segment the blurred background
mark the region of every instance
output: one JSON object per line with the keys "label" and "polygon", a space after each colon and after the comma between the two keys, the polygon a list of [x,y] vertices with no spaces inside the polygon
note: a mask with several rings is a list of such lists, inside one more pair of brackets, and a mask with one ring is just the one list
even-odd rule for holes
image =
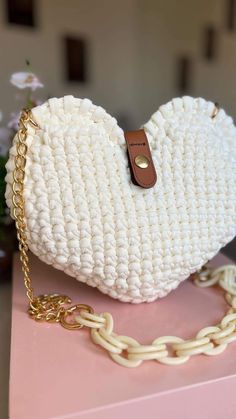
{"label": "blurred background", "polygon": [[[32,107],[53,96],[59,97],[69,94],[79,97],[88,97],[96,104],[103,106],[109,113],[115,116],[123,129],[135,129],[149,119],[159,106],[174,97],[183,95],[200,96],[216,102],[235,118],[236,114],[235,85],[236,51],[236,0],[98,0],[0,0],[0,280],[1,304],[6,320],[2,327],[2,335],[6,341],[9,336],[9,304],[12,255],[16,247],[15,232],[5,207],[4,195],[5,187],[5,164],[9,147],[17,127],[17,121],[21,108],[25,106]],[[235,244],[231,244],[224,250],[231,258],[236,256]],[[5,366],[8,355],[6,351],[0,357]],[[2,398],[6,407],[7,394],[2,392]],[[8,373],[5,367],[2,376],[5,380]]]}
{"label": "blurred background", "polygon": [[[14,102],[15,91],[9,83],[10,76],[13,72],[25,70],[25,59],[30,61],[32,71],[36,73],[45,87],[40,94],[43,100],[50,96],[62,96],[66,94],[72,94],[79,97],[89,97],[96,103],[102,105],[109,112],[122,120],[125,127],[135,127],[145,122],[158,106],[174,97],[183,94],[205,97],[219,102],[230,113],[236,116],[235,94],[233,83],[235,76],[236,54],[235,0],[98,0],[0,0],[0,85],[1,89],[0,106],[6,121],[16,104]],[[68,66],[72,67],[68,75]]]}

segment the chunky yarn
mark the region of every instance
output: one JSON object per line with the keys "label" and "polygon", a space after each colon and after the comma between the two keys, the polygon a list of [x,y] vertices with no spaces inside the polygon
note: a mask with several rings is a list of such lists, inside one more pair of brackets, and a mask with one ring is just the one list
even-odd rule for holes
{"label": "chunky yarn", "polygon": [[[66,96],[60,99],[54,98],[31,110],[39,130],[29,126],[27,140],[28,149],[24,193],[28,243],[30,250],[45,262],[121,301],[134,303],[149,302],[166,295],[191,274],[200,268],[236,235],[236,129],[231,118],[221,109],[213,119],[214,104],[201,98],[182,97],[174,99],[159,109],[143,127],[148,137],[158,180],[152,189],[143,189],[131,183],[124,136],[116,121],[100,107],[92,104],[90,100]],[[14,140],[7,166],[7,183],[6,198],[8,206],[12,209],[12,182],[16,149]]]}

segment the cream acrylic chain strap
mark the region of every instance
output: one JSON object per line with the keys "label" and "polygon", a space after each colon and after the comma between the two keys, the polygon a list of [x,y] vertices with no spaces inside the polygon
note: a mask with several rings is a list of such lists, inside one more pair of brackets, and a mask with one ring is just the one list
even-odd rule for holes
{"label": "cream acrylic chain strap", "polygon": [[110,313],[95,314],[91,314],[83,310],[75,318],[78,323],[91,329],[91,337],[94,342],[107,350],[112,359],[123,366],[130,367],[134,367],[139,366],[144,360],[155,360],[162,364],[177,365],[187,362],[192,355],[202,354],[211,356],[220,354],[227,348],[228,344],[236,340],[236,291],[235,286],[236,270],[236,266],[232,265],[227,265],[214,270],[209,268],[205,268],[194,276],[195,283],[199,286],[208,286],[219,283],[220,287],[227,291],[225,297],[231,307],[218,325],[206,327],[199,331],[196,336],[189,340],[184,340],[175,336],[164,336],[156,338],[150,345],[144,345],[140,344],[134,339],[127,336],[120,336],[113,332],[113,319]]}
{"label": "cream acrylic chain strap", "polygon": [[[76,330],[85,327],[90,328],[91,339],[106,350],[114,361],[125,367],[137,367],[147,360],[154,360],[166,365],[177,365],[187,362],[192,355],[202,354],[210,356],[220,354],[227,348],[228,344],[236,340],[236,266],[232,265],[224,266],[215,270],[205,267],[193,276],[196,285],[203,287],[217,284],[226,291],[225,298],[231,307],[218,325],[206,327],[198,332],[191,340],[185,340],[175,336],[167,336],[157,337],[150,345],[143,345],[133,338],[116,334],[113,330],[113,316],[109,313],[96,314],[91,307],[85,304],[77,304],[70,307],[64,307],[71,303],[70,297],[59,294],[34,296],[30,275],[24,204],[24,183],[27,154],[27,128],[29,123],[35,129],[39,128],[33,119],[30,110],[23,110],[20,120],[20,126],[17,137],[16,145],[15,168],[13,175],[12,198],[14,209],[13,213],[16,227],[25,286],[29,304],[28,313],[35,321],[57,322],[67,329]],[[67,319],[73,317],[73,322]]]}

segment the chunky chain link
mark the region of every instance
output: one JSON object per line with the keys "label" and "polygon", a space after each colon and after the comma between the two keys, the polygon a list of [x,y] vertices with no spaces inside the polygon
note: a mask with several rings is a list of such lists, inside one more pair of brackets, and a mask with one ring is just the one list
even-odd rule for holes
{"label": "chunky chain link", "polygon": [[114,319],[110,313],[91,314],[83,310],[74,317],[78,323],[91,329],[91,337],[94,343],[98,344],[106,350],[114,361],[123,366],[130,367],[136,367],[146,360],[154,360],[160,363],[170,365],[177,365],[185,363],[193,356],[201,354],[211,356],[221,354],[227,347],[232,342],[236,341],[236,307],[235,300],[231,298],[231,305],[229,301],[229,295],[233,297],[235,293],[236,266],[232,265],[225,266],[214,270],[206,267],[200,272],[194,275],[194,280],[198,286],[212,286],[212,281],[223,289],[227,291],[225,295],[226,300],[231,306],[219,324],[203,328],[192,338],[188,340],[184,340],[176,336],[164,336],[156,338],[150,345],[142,345],[136,340],[127,336],[119,336],[113,330]]}
{"label": "chunky chain link", "polygon": [[57,322],[67,329],[73,330],[85,327],[89,328],[91,333],[91,339],[106,350],[114,361],[123,366],[130,367],[137,367],[147,360],[154,360],[160,363],[170,365],[178,365],[187,362],[191,356],[202,354],[210,356],[217,355],[223,352],[231,342],[236,341],[236,266],[230,265],[213,270],[207,266],[193,276],[194,282],[201,287],[206,287],[218,284],[226,292],[225,296],[230,308],[219,324],[203,328],[192,339],[186,340],[176,336],[164,336],[156,338],[150,345],[143,345],[131,337],[118,335],[113,330],[114,322],[111,313],[95,314],[93,308],[85,304],[77,304],[70,307],[66,306],[72,302],[68,296],[55,294],[49,295],[45,294],[35,297],[30,276],[27,236],[27,229],[25,217],[24,194],[24,185],[27,154],[27,138],[28,124],[35,129],[39,128],[33,119],[30,110],[22,110],[16,144],[15,169],[13,173],[12,195],[13,211],[19,244],[20,257],[26,291],[29,302],[28,314],[36,321]]}

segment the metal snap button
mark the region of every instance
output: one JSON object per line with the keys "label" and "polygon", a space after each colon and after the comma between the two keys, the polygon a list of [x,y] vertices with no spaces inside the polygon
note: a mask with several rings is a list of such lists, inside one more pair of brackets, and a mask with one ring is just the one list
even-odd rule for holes
{"label": "metal snap button", "polygon": [[149,165],[149,160],[146,156],[142,155],[137,155],[134,160],[135,164],[140,168],[144,169],[148,167]]}

